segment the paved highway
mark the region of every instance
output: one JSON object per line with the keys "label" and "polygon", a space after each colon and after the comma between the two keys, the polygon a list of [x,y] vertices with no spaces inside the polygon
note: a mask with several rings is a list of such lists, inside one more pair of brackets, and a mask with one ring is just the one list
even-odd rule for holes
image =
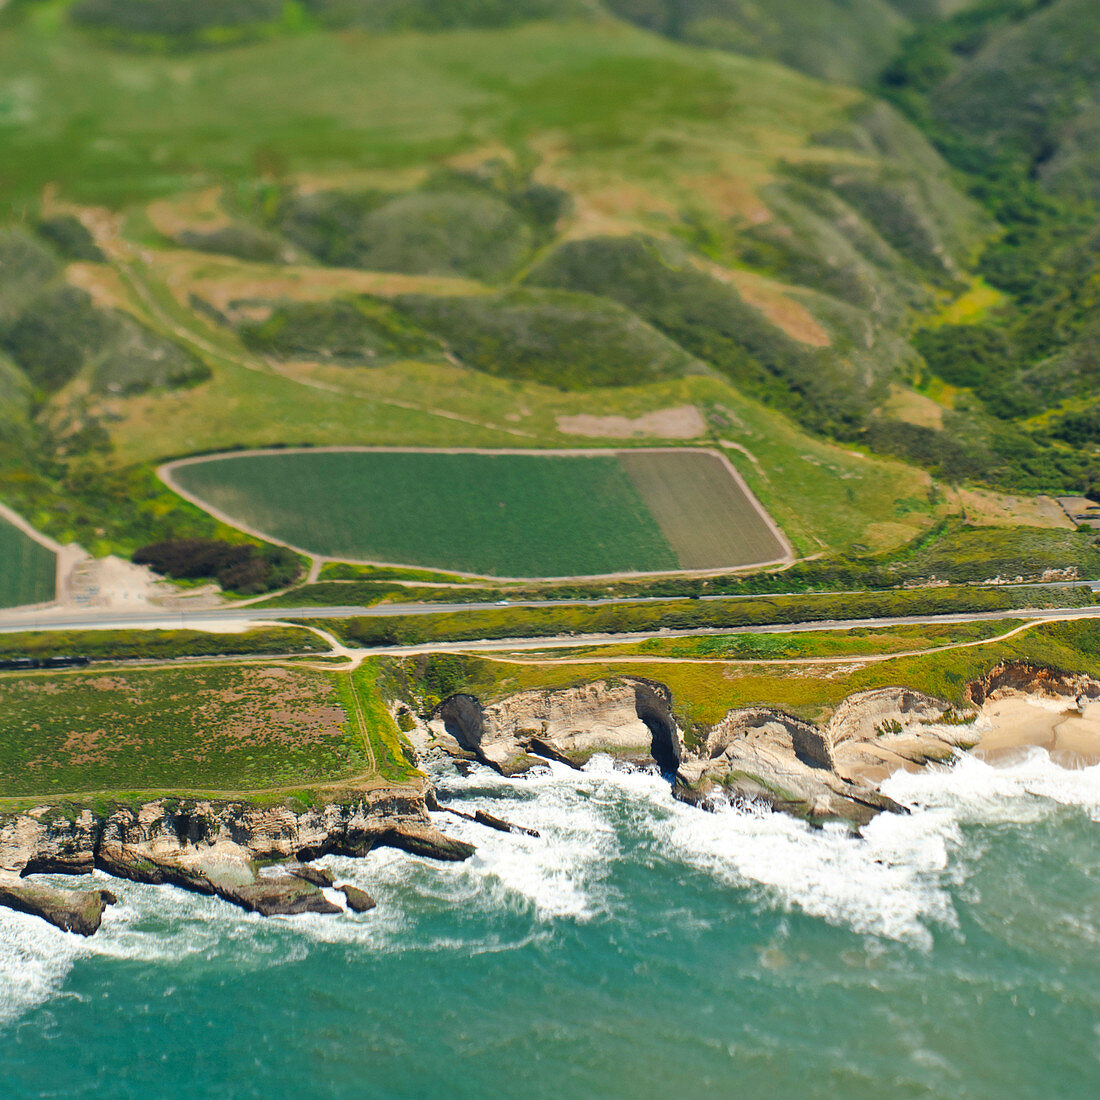
{"label": "paved highway", "polygon": [[[421,645],[372,647],[371,653],[401,655],[425,652],[500,650],[521,651],[634,642],[649,639],[734,634],[769,634],[886,627],[916,624],[955,623],[1006,620],[1027,621],[1100,617],[1100,607],[937,614],[726,627],[532,638],[434,642]],[[36,614],[22,613],[15,623],[11,614],[0,619],[0,634],[31,630],[61,631],[79,629],[223,629],[255,622],[317,621],[355,616],[440,613],[493,608],[500,605],[491,604],[402,605],[368,608],[349,606],[341,607],[269,608],[245,607],[177,612],[158,610],[127,614],[112,613],[99,618],[92,612],[52,611],[46,609]],[[603,600],[599,601],[570,601],[575,604],[597,604],[623,601]],[[546,606],[548,602],[514,604],[510,606]]]}

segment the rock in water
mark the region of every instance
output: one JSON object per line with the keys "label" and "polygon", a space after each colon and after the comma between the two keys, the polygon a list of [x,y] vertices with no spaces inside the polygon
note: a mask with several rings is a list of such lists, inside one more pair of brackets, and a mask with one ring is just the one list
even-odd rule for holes
{"label": "rock in water", "polygon": [[333,882],[325,870],[297,865],[274,878],[257,879],[255,862],[314,859],[329,852],[360,857],[379,845],[392,845],[420,855],[450,861],[467,859],[475,846],[444,835],[432,826],[425,801],[425,787],[418,782],[402,786],[350,791],[321,807],[301,809],[199,799],[161,799],[135,808],[121,805],[99,815],[86,807],[75,818],[67,807],[44,806],[25,813],[0,814],[0,884],[4,891],[0,904],[42,917],[58,926],[90,935],[98,926],[103,907],[113,899],[106,892],[54,891],[26,884],[24,876],[37,873],[85,873],[95,868],[134,882],[169,885],[220,898],[261,914],[342,912],[320,893]]}
{"label": "rock in water", "polygon": [[522,834],[538,838],[541,834],[536,830],[514,824],[478,809],[473,816],[476,822],[499,831],[516,834]]}
{"label": "rock in water", "polygon": [[366,891],[349,884],[344,884],[339,887],[346,899],[348,908],[357,913],[368,912],[376,907],[376,902]]}
{"label": "rock in water", "polygon": [[218,896],[251,912],[257,912],[264,916],[291,915],[309,912],[323,914],[339,913],[339,907],[330,902],[316,886],[299,878],[288,875],[275,878],[261,878],[253,884],[244,886],[224,886],[217,890]]}
{"label": "rock in water", "polygon": [[0,882],[0,906],[42,918],[63,931],[74,932],[86,937],[93,935],[99,929],[106,906],[117,901],[114,895],[104,890],[64,890],[27,883],[21,880],[10,882],[6,878]]}
{"label": "rock in water", "polygon": [[331,871],[307,865],[298,865],[285,868],[288,874],[319,887],[327,888],[334,886],[334,877]]}

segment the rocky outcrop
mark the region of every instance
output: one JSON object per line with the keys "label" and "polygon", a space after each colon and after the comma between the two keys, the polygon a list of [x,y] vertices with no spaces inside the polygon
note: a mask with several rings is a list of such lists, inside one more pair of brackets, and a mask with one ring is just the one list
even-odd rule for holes
{"label": "rocky outcrop", "polygon": [[456,695],[441,703],[431,724],[436,743],[462,762],[474,758],[508,775],[522,772],[542,758],[579,766],[600,751],[637,763],[657,763],[664,773],[672,775],[677,798],[704,806],[731,799],[753,800],[813,821],[840,819],[860,826],[881,811],[902,809],[878,790],[876,783],[901,767],[951,759],[958,749],[972,746],[976,737],[969,718],[939,699],[901,687],[859,693],[844,700],[824,727],[768,707],[734,709],[686,751],[673,714],[671,694],[666,686],[638,678],[623,678],[550,691],[527,691],[484,705],[473,695]]}
{"label": "rocky outcrop", "polygon": [[334,886],[334,877],[331,871],[323,868],[307,865],[287,866],[285,872],[321,888],[330,888]]}
{"label": "rocky outcrop", "polygon": [[343,884],[339,888],[345,897],[348,908],[353,912],[358,913],[368,912],[376,907],[376,903],[372,896],[365,891],[350,884]]}
{"label": "rocky outcrop", "polygon": [[708,733],[696,753],[681,764],[674,790],[679,799],[704,806],[716,798],[752,800],[809,819],[841,818],[861,824],[881,810],[897,808],[869,785],[852,783],[838,775],[829,733],[791,715],[766,708],[734,709]]}
{"label": "rocky outcrop", "polygon": [[855,694],[842,701],[824,728],[776,710],[755,708],[731,711],[703,740],[697,752],[681,766],[676,791],[679,798],[700,804],[719,798],[759,801],[810,820],[842,819],[861,826],[882,810],[898,811],[902,808],[878,791],[876,784],[899,768],[952,759],[958,749],[972,746],[977,737],[964,714],[959,716],[948,703],[900,686]]}
{"label": "rocky outcrop", "polygon": [[463,860],[473,853],[473,846],[446,836],[431,825],[422,789],[403,787],[363,791],[315,809],[202,800],[160,800],[137,807],[117,807],[103,815],[85,809],[71,816],[52,806],[0,818],[0,871],[8,891],[0,894],[0,904],[35,912],[61,927],[96,930],[102,911],[83,891],[52,893],[74,895],[70,898],[53,897],[46,888],[28,883],[26,876],[44,872],[81,875],[96,868],[120,878],[151,884],[168,884],[219,897],[245,909],[266,915],[340,911],[322,892],[332,881],[330,874],[301,866],[260,874],[260,862],[314,859],[329,853],[360,856],[377,846],[391,846],[443,860]]}
{"label": "rocky outcrop", "polygon": [[603,680],[571,688],[523,692],[483,707],[473,695],[459,694],[444,700],[434,714],[437,731],[453,741],[457,748],[505,774],[518,774],[547,758],[580,766],[597,753],[609,753],[621,758],[658,762],[664,771],[674,771],[683,756],[682,738],[672,713],[670,691],[663,685],[637,678]]}
{"label": "rocky outcrop", "polygon": [[840,703],[828,725],[828,739],[834,747],[853,741],[865,741],[912,727],[939,723],[954,710],[949,704],[922,693],[905,688],[892,687],[853,694]]}
{"label": "rocky outcrop", "polygon": [[0,906],[42,918],[63,931],[91,936],[99,929],[105,908],[118,900],[108,890],[64,890],[39,884],[32,884],[11,875],[0,874]]}

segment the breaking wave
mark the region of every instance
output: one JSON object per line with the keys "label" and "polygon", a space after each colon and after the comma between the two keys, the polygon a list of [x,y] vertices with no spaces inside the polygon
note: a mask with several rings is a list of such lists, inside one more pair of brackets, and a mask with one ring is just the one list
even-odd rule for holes
{"label": "breaking wave", "polygon": [[[283,964],[307,957],[313,944],[343,944],[353,951],[505,952],[549,934],[556,922],[627,917],[633,904],[615,884],[615,869],[624,861],[669,865],[679,878],[687,871],[731,893],[731,903],[801,912],[862,934],[929,949],[936,929],[951,932],[959,926],[952,890],[965,882],[981,853],[972,828],[992,823],[1029,824],[1071,806],[1100,822],[1100,767],[1071,771],[1059,767],[1039,748],[996,767],[964,754],[954,766],[894,775],[883,789],[912,811],[906,815],[881,814],[857,838],[840,825],[819,829],[752,805],[729,805],[709,813],[674,801],[667,782],[654,772],[619,768],[607,758],[595,758],[581,773],[555,764],[523,778],[506,779],[480,767],[463,777],[447,769],[435,776],[443,800],[469,811],[480,807],[539,832],[540,838],[496,832],[445,813],[433,815],[441,829],[478,845],[477,854],[463,864],[442,864],[383,848],[360,860],[331,856],[322,861],[337,877],[370,891],[380,903],[374,912],[264,919],[212,898],[93,876],[118,894],[119,904],[107,910],[101,931],[90,940],[56,931],[35,918],[0,910],[0,1026],[62,992],[73,965],[95,957],[156,963],[196,957],[239,970]],[[472,918],[491,913],[512,918],[489,922]]]}

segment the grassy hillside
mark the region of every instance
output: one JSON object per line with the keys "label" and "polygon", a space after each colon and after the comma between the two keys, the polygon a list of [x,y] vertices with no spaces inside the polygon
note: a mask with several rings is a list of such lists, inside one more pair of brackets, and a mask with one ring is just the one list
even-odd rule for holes
{"label": "grassy hillside", "polygon": [[649,29],[689,43],[771,58],[826,79],[858,83],[874,76],[885,61],[893,55],[910,24],[887,0],[774,0],[766,5],[742,0],[607,0],[608,9]]}
{"label": "grassy hillside", "polygon": [[983,153],[1033,166],[1056,188],[1074,187],[1086,193],[1096,185],[1095,173],[1088,170],[1096,161],[1095,149],[1089,150],[1089,135],[1095,131],[1100,105],[1100,11],[1088,0],[1055,0],[1049,3],[1001,4],[1009,13],[998,22],[987,24],[978,48],[936,87],[930,101],[935,117],[965,137],[977,155]]}
{"label": "grassy hillside", "polygon": [[398,297],[397,306],[445,341],[461,361],[486,373],[541,383],[569,391],[612,385],[635,385],[705,371],[704,366],[628,310],[599,297],[564,291],[516,290],[497,296],[463,296],[451,298]]}
{"label": "grassy hillside", "polygon": [[[30,440],[23,478],[0,465],[0,495],[49,522],[54,533],[105,549],[176,536],[215,537],[208,521],[157,490],[149,470],[156,461],[197,451],[283,442],[560,447],[594,438],[659,442],[677,417],[696,438],[728,441],[750,482],[801,551],[899,546],[945,510],[927,475],[1046,490],[1087,488],[1093,461],[1064,442],[1088,430],[1088,370],[1075,337],[1030,345],[997,393],[1071,403],[1040,427],[998,406],[990,386],[966,382],[913,333],[981,285],[1004,291],[1012,271],[977,283],[974,264],[1006,215],[946,164],[927,137],[948,148],[930,105],[936,81],[919,86],[911,119],[853,87],[819,81],[774,63],[778,46],[829,59],[838,41],[858,44],[867,85],[893,52],[973,17],[954,3],[814,2],[768,13],[738,0],[677,6],[681,24],[655,34],[594,4],[319,0],[299,3],[149,4],[144,0],[51,1],[10,7],[0,21],[0,160],[21,170],[0,175],[0,200],[17,224],[6,236],[20,275],[0,287],[0,339],[17,371],[0,366],[0,385],[15,396],[3,432]],[[697,46],[698,24],[739,26],[720,51]],[[776,37],[777,12],[802,32]]]}
{"label": "grassy hillside", "polygon": [[1094,307],[1100,278],[1096,258],[1094,191],[1096,146],[1091,137],[1100,103],[1100,12],[1086,0],[992,0],[922,29],[884,73],[882,90],[908,111],[952,162],[969,175],[971,190],[1005,228],[979,257],[978,267],[988,284],[1003,294],[1001,301],[947,326],[918,334],[916,342],[936,376],[953,386],[966,387],[991,417],[1026,429],[989,425],[996,451],[1028,456],[1013,463],[1018,484],[1025,484],[1037,469],[1055,464],[1088,489],[1098,481],[1093,447],[1099,435],[1094,428],[1096,322]]}

